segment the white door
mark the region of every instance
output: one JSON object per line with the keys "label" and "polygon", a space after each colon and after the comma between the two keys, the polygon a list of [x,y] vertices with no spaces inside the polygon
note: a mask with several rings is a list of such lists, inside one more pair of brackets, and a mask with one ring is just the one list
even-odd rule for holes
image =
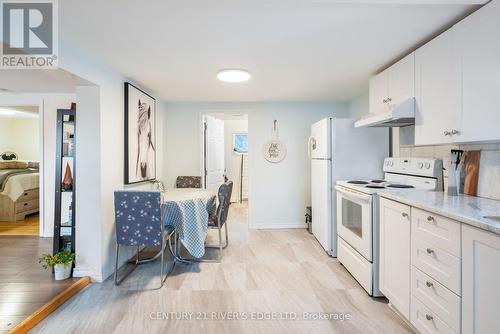
{"label": "white door", "polygon": [[380,234],[379,247],[380,252],[379,255],[379,281],[380,291],[388,298],[391,303],[406,319],[410,319],[410,232],[411,228],[410,215],[410,207],[396,202],[381,198],[380,205],[379,236]]}
{"label": "white door", "polygon": [[224,122],[211,116],[205,116],[205,180],[206,188],[212,190],[216,191],[221,184],[224,183]]}
{"label": "white door", "polygon": [[415,92],[416,104],[415,127],[415,145],[421,145],[442,144],[452,142],[451,130],[453,130],[455,123],[454,115],[456,110],[455,75],[455,70],[453,62],[453,37],[452,31],[447,31],[420,48],[415,53]]}
{"label": "white door", "polygon": [[409,99],[415,97],[415,57],[413,52],[392,66],[390,67],[389,78],[389,99],[388,104],[391,109]]}
{"label": "white door", "polygon": [[331,157],[331,119],[327,118],[313,124],[311,127],[311,134],[309,142],[309,147],[310,157],[314,159],[330,159]]}
{"label": "white door", "polygon": [[462,329],[463,333],[500,333],[500,314],[498,308],[498,303],[500,299],[499,279],[500,275],[500,236],[462,224]]}
{"label": "white door", "polygon": [[371,262],[373,260],[372,247],[373,236],[372,215],[372,196],[341,187],[335,186],[337,202],[336,204],[337,220],[337,234],[352,247],[357,251],[367,260]]}
{"label": "white door", "polygon": [[462,97],[462,107],[461,122],[457,127],[458,133],[453,136],[454,141],[460,142],[500,140],[500,1],[493,1],[457,24],[454,28],[456,62],[461,65],[458,71],[458,90]]}
{"label": "white door", "polygon": [[369,112],[375,114],[380,113],[384,113],[389,111],[389,107],[387,101],[389,94],[389,71],[385,70],[372,78],[369,83]]}
{"label": "white door", "polygon": [[331,207],[332,203],[331,194],[331,161],[327,160],[319,160],[313,159],[311,162],[311,174],[312,224],[312,228],[313,234],[328,254],[335,256],[337,255],[332,253],[332,228]]}

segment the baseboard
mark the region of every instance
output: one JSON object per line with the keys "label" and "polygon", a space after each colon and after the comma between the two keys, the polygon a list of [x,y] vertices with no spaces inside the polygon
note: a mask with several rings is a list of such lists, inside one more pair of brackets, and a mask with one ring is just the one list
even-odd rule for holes
{"label": "baseboard", "polygon": [[254,223],[250,222],[249,224],[249,228],[252,229],[303,229],[307,228],[306,224],[302,222],[288,223],[276,223],[256,222]]}
{"label": "baseboard", "polygon": [[101,274],[98,274],[86,268],[82,268],[76,267],[73,270],[73,277],[90,277],[91,281],[94,282],[103,282],[103,278]]}

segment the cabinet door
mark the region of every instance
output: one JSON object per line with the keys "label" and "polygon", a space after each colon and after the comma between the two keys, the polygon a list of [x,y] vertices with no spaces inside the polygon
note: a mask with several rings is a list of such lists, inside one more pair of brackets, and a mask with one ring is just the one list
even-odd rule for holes
{"label": "cabinet door", "polygon": [[389,96],[390,100],[389,105],[392,108],[400,104],[406,100],[415,97],[415,59],[414,52],[410,54],[389,68]]}
{"label": "cabinet door", "polygon": [[461,142],[499,140],[500,136],[500,1],[493,1],[456,25],[454,29],[456,63],[461,65],[459,72],[459,84],[458,88],[462,98],[462,107],[461,120],[457,127],[458,133],[453,136],[454,141]]}
{"label": "cabinet door", "polygon": [[462,329],[463,333],[500,333],[500,314],[498,308],[498,302],[500,298],[499,280],[500,276],[500,236],[469,226],[462,224]]}
{"label": "cabinet door", "polygon": [[452,31],[447,31],[420,48],[415,53],[415,96],[416,100],[415,135],[415,145],[422,145],[441,144],[452,142],[452,136],[445,134],[445,130],[451,132],[454,127],[455,95],[454,83],[455,77],[453,59],[453,37]]}
{"label": "cabinet door", "polygon": [[389,111],[389,106],[387,100],[389,96],[389,79],[388,70],[385,70],[371,79],[370,82],[369,92],[370,108],[369,112],[375,114],[379,113],[383,113]]}
{"label": "cabinet door", "polygon": [[380,251],[379,283],[381,292],[385,295],[396,309],[404,316],[408,319],[410,318],[410,207],[397,202],[381,198],[380,201],[380,243],[379,247]]}

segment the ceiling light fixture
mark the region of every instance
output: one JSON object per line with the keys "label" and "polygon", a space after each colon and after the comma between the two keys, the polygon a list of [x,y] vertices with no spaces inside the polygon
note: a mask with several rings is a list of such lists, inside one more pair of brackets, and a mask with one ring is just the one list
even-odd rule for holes
{"label": "ceiling light fixture", "polygon": [[250,73],[248,71],[241,69],[223,69],[217,73],[217,77],[220,81],[232,83],[236,83],[248,81],[251,77]]}

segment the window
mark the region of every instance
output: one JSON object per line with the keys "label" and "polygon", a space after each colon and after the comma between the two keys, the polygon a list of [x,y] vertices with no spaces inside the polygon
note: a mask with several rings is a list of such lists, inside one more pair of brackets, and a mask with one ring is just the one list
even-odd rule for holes
{"label": "window", "polygon": [[248,151],[248,134],[246,133],[234,133],[233,136],[233,151],[239,153],[247,153]]}

